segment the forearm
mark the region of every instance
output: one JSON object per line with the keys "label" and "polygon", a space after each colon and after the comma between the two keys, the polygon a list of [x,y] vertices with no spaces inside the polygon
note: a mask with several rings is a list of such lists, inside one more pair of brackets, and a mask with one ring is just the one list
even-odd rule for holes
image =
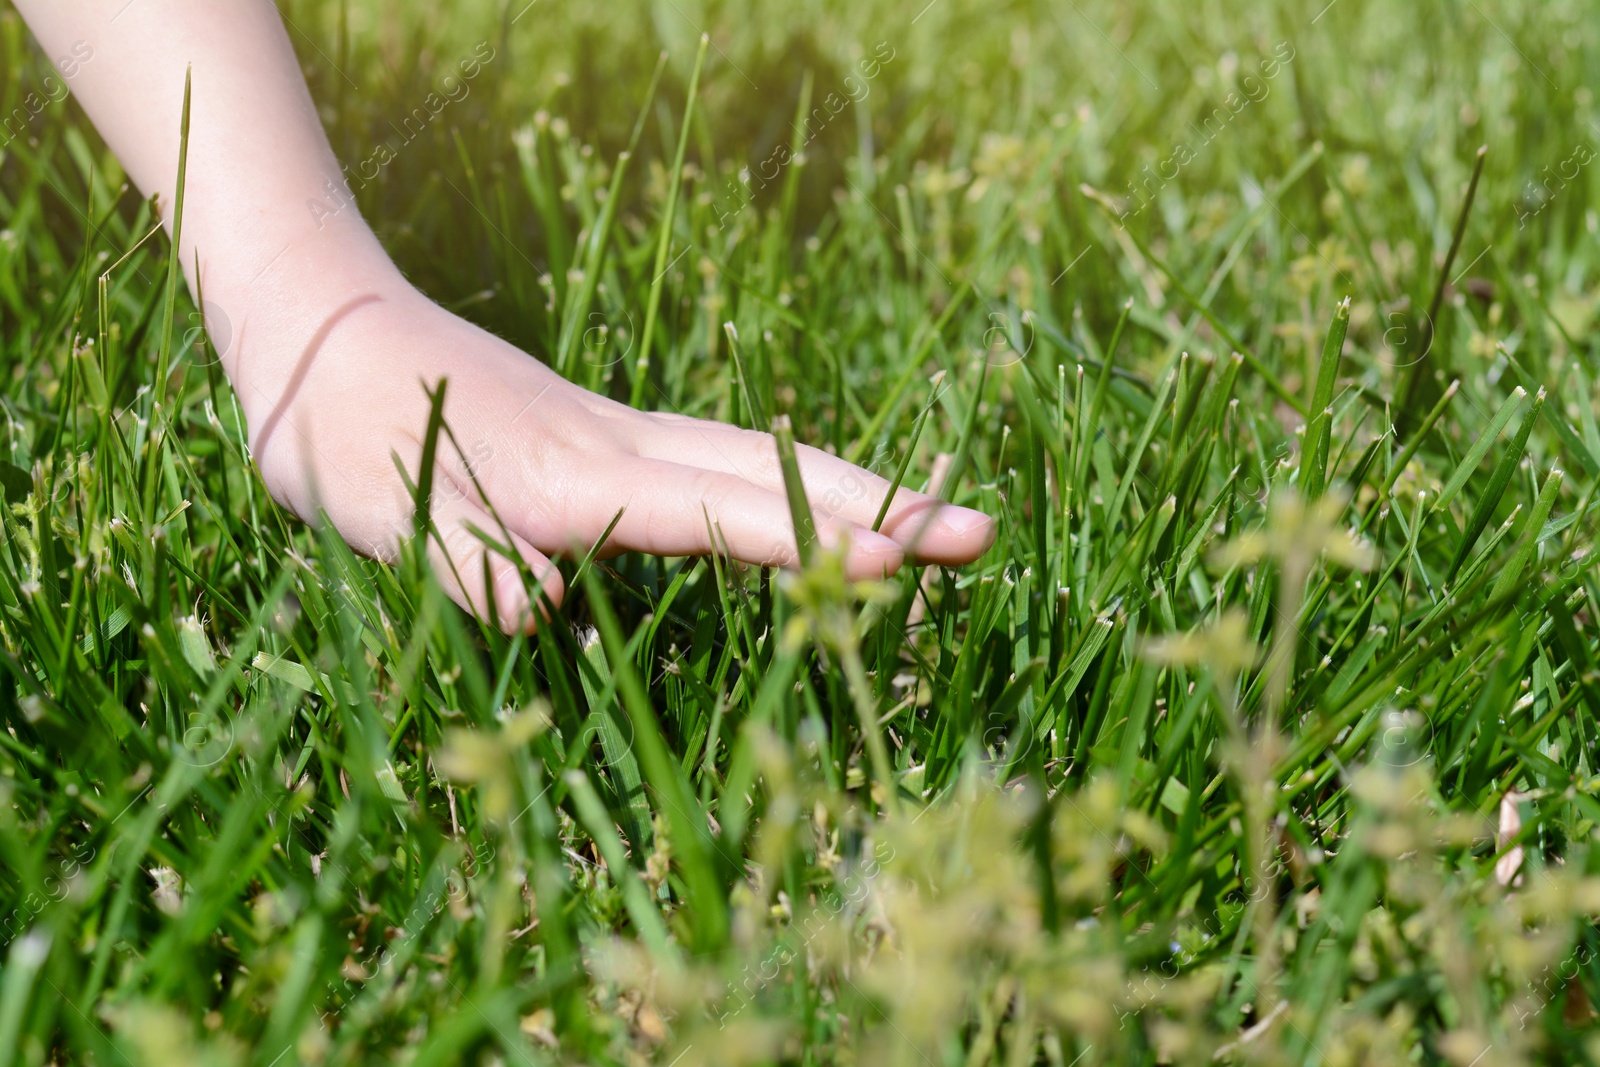
{"label": "forearm", "polygon": [[380,246],[353,206],[337,212],[313,211],[309,205],[335,202],[330,189],[343,196],[343,176],[320,124],[280,16],[270,0],[70,0],[16,0],[20,12],[47,51],[57,55],[81,41],[93,48],[93,60],[81,66],[71,84],[80,102],[139,190],[157,196],[170,235],[176,194],[185,72],[192,64],[191,114],[180,255],[192,288],[202,282],[206,297],[238,320],[248,313],[271,313],[304,296],[306,275],[319,274],[330,296],[338,297],[341,277],[391,269]]}

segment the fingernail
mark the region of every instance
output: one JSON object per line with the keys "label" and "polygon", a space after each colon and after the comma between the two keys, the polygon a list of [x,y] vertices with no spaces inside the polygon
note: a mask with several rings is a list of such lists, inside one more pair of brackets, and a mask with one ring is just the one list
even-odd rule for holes
{"label": "fingernail", "polygon": [[967,537],[982,531],[986,531],[993,525],[993,521],[987,514],[971,509],[954,506],[947,506],[940,511],[937,521],[956,536]]}

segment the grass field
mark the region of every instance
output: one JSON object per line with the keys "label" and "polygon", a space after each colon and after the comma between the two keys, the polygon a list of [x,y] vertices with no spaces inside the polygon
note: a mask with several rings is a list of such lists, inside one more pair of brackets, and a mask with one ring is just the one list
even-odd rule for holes
{"label": "grass field", "polygon": [[[232,340],[228,308],[171,300],[167,241],[70,99],[70,78],[0,11],[0,361],[7,378],[0,449],[0,1064],[364,1064],[1507,1064],[1600,1062],[1600,769],[1596,213],[1600,21],[1577,1],[1041,2],[414,5],[292,1],[283,10],[359,207],[424,291],[590,387],[639,404],[768,428],[783,415],[799,438],[999,517],[999,540],[979,563],[850,589],[826,555],[795,576],[709,559],[570,560],[558,619],[530,638],[491,633],[445,600],[413,546],[400,566],[381,567],[283,514],[265,495],[216,354]],[[468,56],[482,67],[469,82],[442,82]]]}

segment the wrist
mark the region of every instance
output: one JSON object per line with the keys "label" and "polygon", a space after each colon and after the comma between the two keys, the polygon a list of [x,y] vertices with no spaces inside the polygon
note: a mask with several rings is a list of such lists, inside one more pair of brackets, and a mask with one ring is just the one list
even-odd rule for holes
{"label": "wrist", "polygon": [[240,234],[244,227],[212,228],[198,227],[192,243],[185,231],[185,268],[192,292],[230,316],[265,314],[276,316],[295,309],[311,314],[330,301],[337,303],[339,292],[346,287],[392,283],[402,277],[373,233],[354,212],[350,218],[331,221],[320,228],[313,225],[264,228],[257,234]]}
{"label": "wrist", "polygon": [[289,391],[297,375],[330,354],[329,347],[352,314],[370,314],[379,304],[404,305],[423,297],[409,284],[365,224],[314,229],[274,243],[251,242],[248,251],[207,257],[204,245],[199,245],[199,287],[191,277],[191,290],[203,295],[205,322],[221,364],[233,384],[250,425],[255,428]]}

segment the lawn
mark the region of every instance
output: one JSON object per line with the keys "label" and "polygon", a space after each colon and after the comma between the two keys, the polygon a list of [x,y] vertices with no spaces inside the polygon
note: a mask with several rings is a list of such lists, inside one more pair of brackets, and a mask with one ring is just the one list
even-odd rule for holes
{"label": "lawn", "polygon": [[[568,600],[537,635],[507,638],[462,613],[440,593],[417,543],[386,567],[287,515],[264,492],[218,355],[233,340],[228,308],[191,302],[152,215],[70,99],[71,77],[0,10],[0,360],[7,377],[0,454],[0,1065],[357,1064],[1512,1064],[1600,1062],[1600,690],[1597,357],[1600,20],[1576,0],[923,2],[315,4],[280,5],[349,181],[309,211],[361,210],[423,291],[591,388],[639,405],[781,431],[1000,519],[997,542],[977,564],[853,586],[820,548],[800,573],[641,555],[564,561]],[[793,506],[829,510],[865,488],[844,482]]]}

